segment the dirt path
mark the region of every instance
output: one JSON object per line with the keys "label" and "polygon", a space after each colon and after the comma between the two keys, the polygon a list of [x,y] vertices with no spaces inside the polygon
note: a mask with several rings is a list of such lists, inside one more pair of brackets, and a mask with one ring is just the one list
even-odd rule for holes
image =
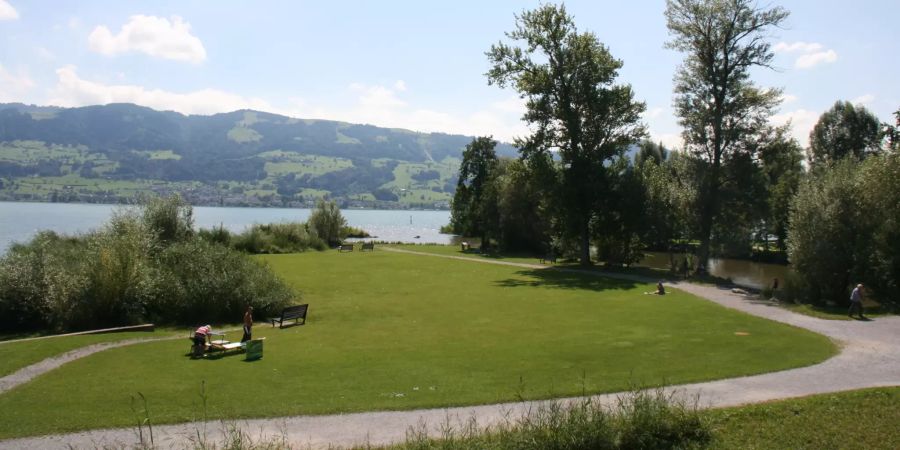
{"label": "dirt path", "polygon": [[[840,354],[822,363],[808,367],[745,377],[669,387],[668,390],[686,398],[697,398],[703,407],[720,407],[863,388],[900,385],[900,317],[888,317],[870,321],[832,321],[796,314],[769,303],[716,287],[680,282],[669,285],[724,306],[826,335],[840,343],[842,350]],[[492,425],[523,414],[529,409],[548,402],[527,402],[479,406],[391,412],[377,412],[320,416],[306,416],[225,422],[195,423],[154,427],[155,443],[161,448],[194,447],[198,430],[206,429],[210,441],[221,442],[227,426],[237,426],[255,442],[274,440],[298,448],[323,448],[366,444],[381,445],[403,440],[409,429],[424,426],[436,436],[441,425],[457,425],[474,418],[480,426]],[[116,429],[0,441],[0,449],[124,447],[138,443],[135,429]],[[381,248],[391,251],[529,268],[542,268],[548,266],[413,252],[405,250]],[[602,275],[644,282],[656,282],[635,275]],[[608,394],[593,397],[610,405],[619,394]]]}

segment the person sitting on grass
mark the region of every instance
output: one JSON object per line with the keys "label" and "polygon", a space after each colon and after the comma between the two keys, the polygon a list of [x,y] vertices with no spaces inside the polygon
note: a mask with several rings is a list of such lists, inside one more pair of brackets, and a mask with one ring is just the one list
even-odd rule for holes
{"label": "person sitting on grass", "polygon": [[664,286],[662,282],[663,281],[659,281],[657,285],[657,290],[654,292],[644,292],[645,295],[664,295],[666,294]]}

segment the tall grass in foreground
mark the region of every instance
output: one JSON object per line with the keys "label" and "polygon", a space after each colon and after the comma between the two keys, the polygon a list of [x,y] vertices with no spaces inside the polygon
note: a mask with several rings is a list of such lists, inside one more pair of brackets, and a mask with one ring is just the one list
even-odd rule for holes
{"label": "tall grass in foreground", "polygon": [[[614,406],[607,406],[594,399],[587,399],[568,405],[562,402],[553,402],[532,409],[518,418],[508,418],[506,423],[482,429],[473,418],[455,427],[449,419],[439,427],[441,437],[430,437],[426,423],[408,430],[405,442],[387,448],[395,450],[420,450],[483,449],[487,450],[524,449],[574,450],[585,449],[706,449],[713,441],[711,426],[695,405],[687,403],[660,389],[648,391],[634,390],[620,397]],[[255,438],[232,422],[223,422],[220,446],[210,438],[205,428],[196,430],[191,447],[196,449],[259,450],[295,448],[288,443],[285,431],[281,436]],[[143,409],[136,412],[141,448],[154,448],[152,432],[146,437],[141,424],[149,425],[150,420],[145,399]],[[205,389],[201,386],[203,410],[207,408]],[[379,448],[367,444],[359,448]]]}
{"label": "tall grass in foreground", "polygon": [[473,419],[457,429],[446,424],[441,427],[441,437],[430,438],[424,425],[409,432],[405,443],[390,447],[397,450],[456,449],[557,449],[561,450],[594,449],[687,449],[708,447],[712,440],[712,433],[709,425],[695,405],[686,403],[659,389],[650,391],[634,390],[619,398],[614,406],[608,407],[593,399],[586,399],[567,406],[559,402],[537,407],[520,417],[482,430]]}

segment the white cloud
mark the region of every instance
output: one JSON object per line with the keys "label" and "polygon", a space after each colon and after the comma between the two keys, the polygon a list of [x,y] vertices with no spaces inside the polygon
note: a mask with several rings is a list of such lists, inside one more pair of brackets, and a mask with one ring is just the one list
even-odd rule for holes
{"label": "white cloud", "polygon": [[36,55],[43,61],[52,61],[56,59],[56,55],[45,47],[36,47],[35,50]]}
{"label": "white cloud", "polygon": [[5,0],[0,0],[0,21],[7,20],[15,20],[19,18],[17,10]]}
{"label": "white cloud", "polygon": [[871,103],[875,100],[875,96],[871,94],[866,94],[855,98],[851,100],[851,103],[857,105],[866,105]]}
{"label": "white cloud", "polygon": [[519,120],[524,109],[522,100],[517,97],[489,104],[472,112],[453,114],[413,105],[399,94],[396,85],[386,86],[355,83],[349,86],[347,92],[353,98],[348,107],[338,109],[313,105],[298,97],[292,97],[282,104],[274,104],[258,97],[249,97],[214,89],[205,89],[180,93],[125,84],[106,84],[81,78],[75,66],[68,65],[57,69],[57,83],[50,93],[46,103],[68,107],[124,102],[137,104],[160,110],[171,110],[187,114],[211,114],[247,108],[302,118],[334,120],[427,132],[440,132],[471,135],[491,135],[503,141],[510,141],[517,136],[524,136],[529,129]]}
{"label": "white cloud", "polygon": [[801,41],[793,42],[794,43],[779,42],[773,47],[773,51],[777,53],[791,53],[795,52],[804,53],[810,53],[820,51],[823,47],[823,45],[818,43],[809,43]]}
{"label": "white cloud", "polygon": [[402,80],[397,80],[394,84],[394,88],[398,91],[402,92],[407,90],[406,83]]}
{"label": "white cloud", "polygon": [[808,42],[799,41],[791,43],[780,42],[773,46],[773,51],[777,53],[798,53],[799,55],[795,61],[794,67],[801,69],[808,69],[822,63],[832,63],[836,61],[838,57],[837,53],[831,49],[826,49],[822,44]]}
{"label": "white cloud", "polygon": [[191,34],[191,25],[179,17],[174,15],[170,20],[166,18],[141,15],[133,15],[121,28],[118,34],[114,35],[106,26],[96,26],[89,36],[89,42],[91,50],[108,56],[135,51],[162,58],[199,63],[206,59],[206,51],[201,41],[195,36]]}
{"label": "white cloud", "polygon": [[58,79],[56,87],[52,91],[47,103],[59,106],[70,107],[124,102],[133,103],[161,110],[171,110],[187,114],[211,114],[247,108],[265,111],[277,111],[271,104],[259,98],[247,97],[214,89],[205,89],[184,93],[177,93],[156,89],[150,89],[134,85],[108,85],[79,78],[76,67],[69,65],[56,70]]}
{"label": "white cloud", "polygon": [[665,108],[661,107],[653,107],[646,110],[643,114],[644,120],[654,119],[660,116],[664,111],[665,113]]}
{"label": "white cloud", "polygon": [[659,133],[659,134],[651,132],[650,135],[650,140],[657,143],[661,142],[667,149],[674,150],[681,150],[684,146],[684,142],[680,133]]}
{"label": "white cloud", "polygon": [[494,102],[489,106],[498,111],[516,114],[520,116],[524,114],[526,109],[526,100],[517,96],[511,96],[504,100]]}
{"label": "white cloud", "polygon": [[787,104],[792,103],[798,100],[798,98],[796,95],[788,94],[783,94],[781,97],[781,101],[783,104]]}
{"label": "white cloud", "polygon": [[36,84],[31,79],[24,71],[20,70],[15,74],[10,72],[0,65],[0,102],[5,102],[22,101],[23,95],[33,88]]}
{"label": "white cloud", "polygon": [[791,132],[793,137],[804,147],[808,146],[809,134],[817,122],[821,114],[817,112],[801,109],[781,113],[771,116],[771,122],[775,125],[783,125],[791,122]]}
{"label": "white cloud", "polygon": [[829,50],[803,55],[797,58],[795,62],[795,67],[802,69],[806,69],[811,68],[821,63],[832,63],[836,61],[838,56],[834,50]]}
{"label": "white cloud", "polygon": [[297,117],[326,119],[427,132],[442,132],[454,134],[479,135],[491,135],[503,141],[510,141],[517,136],[524,136],[529,130],[520,120],[524,107],[524,100],[514,97],[488,104],[474,111],[461,114],[453,114],[424,107],[417,107],[402,96],[396,84],[392,86],[372,85],[353,83],[348,88],[348,92],[354,97],[348,107],[337,109],[311,106],[300,100],[292,101],[292,108],[276,112]]}

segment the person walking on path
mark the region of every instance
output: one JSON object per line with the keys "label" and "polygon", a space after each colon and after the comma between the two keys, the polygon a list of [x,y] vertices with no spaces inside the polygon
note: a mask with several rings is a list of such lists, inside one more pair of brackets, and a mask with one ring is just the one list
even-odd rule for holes
{"label": "person walking on path", "polygon": [[245,342],[252,339],[252,330],[253,320],[252,315],[253,307],[248,305],[247,309],[243,317],[243,336],[241,342]]}
{"label": "person walking on path", "polygon": [[864,285],[860,283],[853,290],[850,296],[850,306],[848,312],[848,317],[853,317],[853,312],[858,310],[858,317],[861,319],[865,319],[863,313],[862,298]]}

